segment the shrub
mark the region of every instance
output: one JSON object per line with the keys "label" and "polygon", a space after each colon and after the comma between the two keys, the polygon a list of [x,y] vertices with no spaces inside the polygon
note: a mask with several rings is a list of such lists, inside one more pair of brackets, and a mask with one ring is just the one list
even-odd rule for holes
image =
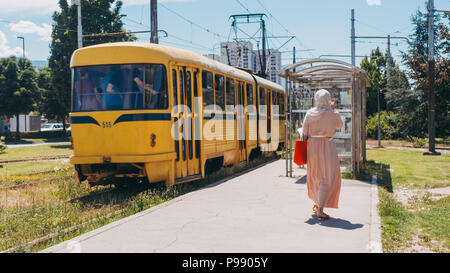
{"label": "shrub", "polygon": [[7,147],[3,141],[1,139],[0,141],[0,154],[4,153]]}
{"label": "shrub", "polygon": [[411,137],[408,137],[409,142],[411,142],[414,148],[421,148],[425,146],[427,142],[427,140],[422,138],[410,136]]}
{"label": "shrub", "polygon": [[[397,121],[397,118],[395,114],[391,112],[382,111],[380,115],[381,139],[395,139],[399,137],[398,129],[396,125]],[[368,138],[378,138],[378,113],[376,113],[369,117],[366,122],[366,132]]]}

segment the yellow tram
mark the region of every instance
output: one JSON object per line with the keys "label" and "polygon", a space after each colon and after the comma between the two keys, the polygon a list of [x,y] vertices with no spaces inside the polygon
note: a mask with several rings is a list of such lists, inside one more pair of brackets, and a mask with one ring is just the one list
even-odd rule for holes
{"label": "yellow tram", "polygon": [[92,185],[133,177],[147,178],[150,183],[163,182],[168,186],[203,178],[207,164],[224,165],[238,164],[249,160],[256,154],[268,155],[283,144],[285,137],[285,93],[281,86],[243,70],[226,65],[189,51],[150,43],[132,42],[123,42],[97,45],[79,49],[74,52],[71,59],[72,79],[72,110],[70,114],[74,155],[69,161],[74,164],[78,181],[87,180]]}

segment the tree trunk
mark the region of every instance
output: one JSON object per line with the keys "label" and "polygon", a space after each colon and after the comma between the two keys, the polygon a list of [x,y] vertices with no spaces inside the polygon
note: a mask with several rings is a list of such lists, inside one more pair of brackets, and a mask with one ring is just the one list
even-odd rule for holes
{"label": "tree trunk", "polygon": [[19,140],[20,140],[19,121],[20,117],[19,114],[16,114],[16,139]]}

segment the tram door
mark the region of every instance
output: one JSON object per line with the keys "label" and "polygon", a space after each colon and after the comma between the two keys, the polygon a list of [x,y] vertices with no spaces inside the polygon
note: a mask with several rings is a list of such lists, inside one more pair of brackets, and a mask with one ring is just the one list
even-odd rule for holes
{"label": "tram door", "polygon": [[238,82],[238,86],[237,103],[238,107],[237,108],[237,121],[238,139],[240,155],[240,161],[244,161],[247,160],[247,152],[246,147],[247,147],[246,143],[247,143],[246,129],[245,106],[245,84],[242,82]]}
{"label": "tram door", "polygon": [[194,102],[198,95],[198,83],[199,75],[197,70],[187,67],[176,67],[175,69],[178,75],[178,105],[180,105],[178,109],[174,110],[176,118],[180,123],[178,134],[179,134],[179,141],[175,140],[175,149],[177,153],[176,170],[177,168],[177,178],[181,178],[199,174],[200,172],[200,134],[199,104]]}

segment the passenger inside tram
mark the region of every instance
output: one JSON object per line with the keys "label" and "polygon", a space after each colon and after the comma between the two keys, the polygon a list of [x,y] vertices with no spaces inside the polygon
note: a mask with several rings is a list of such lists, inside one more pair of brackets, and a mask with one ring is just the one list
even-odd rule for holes
{"label": "passenger inside tram", "polygon": [[107,109],[114,110],[118,110],[123,108],[123,95],[119,95],[123,89],[123,81],[120,69],[113,65],[107,74],[104,79],[104,89],[106,92],[104,99],[104,104]]}

